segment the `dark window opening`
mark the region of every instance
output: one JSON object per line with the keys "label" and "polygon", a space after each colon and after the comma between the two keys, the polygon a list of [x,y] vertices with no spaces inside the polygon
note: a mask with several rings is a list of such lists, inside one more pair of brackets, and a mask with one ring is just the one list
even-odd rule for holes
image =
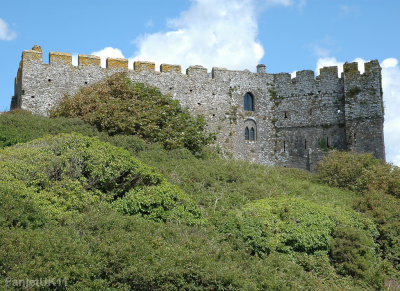
{"label": "dark window opening", "polygon": [[254,100],[252,95],[250,94],[252,93],[247,92],[244,96],[244,110],[247,111],[254,111]]}
{"label": "dark window opening", "polygon": [[251,128],[250,131],[250,140],[255,140],[255,132],[254,128]]}
{"label": "dark window opening", "polygon": [[190,93],[191,92],[194,90],[190,89]]}
{"label": "dark window opening", "polygon": [[305,149],[307,149],[307,140],[305,138],[304,145]]}
{"label": "dark window opening", "polygon": [[285,153],[286,151],[286,142],[284,140],[283,147]]}
{"label": "dark window opening", "polygon": [[23,96],[25,94],[25,90],[22,90],[21,93]]}
{"label": "dark window opening", "polygon": [[245,129],[245,140],[249,140],[249,129],[247,126]]}
{"label": "dark window opening", "polygon": [[51,79],[48,79],[48,82],[51,82]]}
{"label": "dark window opening", "polygon": [[31,96],[31,98],[35,98],[35,96]]}
{"label": "dark window opening", "polygon": [[312,115],[312,109],[309,110],[309,115]]}
{"label": "dark window opening", "polygon": [[87,80],[86,82],[85,80],[84,84],[88,84]]}
{"label": "dark window opening", "polygon": [[284,114],[284,118],[287,118],[287,112],[285,110]]}
{"label": "dark window opening", "polygon": [[326,142],[328,149],[330,145],[329,144],[329,139],[330,138],[326,137]]}
{"label": "dark window opening", "polygon": [[196,103],[199,105],[201,105],[201,103]]}

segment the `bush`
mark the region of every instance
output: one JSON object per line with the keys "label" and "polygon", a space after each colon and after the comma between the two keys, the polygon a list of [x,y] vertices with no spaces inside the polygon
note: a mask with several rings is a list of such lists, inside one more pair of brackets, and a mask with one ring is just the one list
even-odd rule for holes
{"label": "bush", "polygon": [[393,165],[384,163],[380,160],[374,158],[371,153],[365,154],[347,152],[331,151],[317,167],[318,176],[321,181],[335,187],[347,188],[362,193],[371,190],[377,189],[400,198],[400,169]]}
{"label": "bush", "polygon": [[379,262],[375,252],[375,245],[373,239],[360,229],[344,226],[338,226],[333,233],[334,241],[333,239],[330,245],[330,255],[332,262],[340,274],[345,276],[349,275],[356,278],[369,280],[380,289],[384,286],[384,277],[382,272],[377,272]]}
{"label": "bush", "polygon": [[51,116],[56,117],[61,116],[79,118],[95,126],[100,130],[106,130],[112,135],[119,133],[133,134],[151,142],[161,142],[166,149],[185,147],[194,153],[200,154],[203,147],[213,141],[213,135],[204,133],[205,121],[202,116],[192,117],[186,109],[182,109],[178,101],[174,100],[169,96],[162,95],[159,89],[139,83],[132,83],[125,73],[118,73],[101,82],[83,88],[73,96],[68,96],[62,100],[58,107],[52,111]]}
{"label": "bush", "polygon": [[337,225],[346,225],[350,227],[358,228],[362,229],[366,236],[371,238],[377,234],[373,224],[369,221],[364,219],[354,211],[341,208],[338,214],[338,208],[322,206],[306,200],[298,198],[290,198],[283,197],[279,198],[262,199],[247,204],[242,211],[237,211],[229,217],[220,220],[218,227],[223,233],[230,233],[234,238],[238,238],[246,243],[250,248],[251,253],[259,255],[269,254],[275,251],[288,254],[301,253],[314,254],[321,251],[328,253],[333,231],[336,229]]}
{"label": "bush", "polygon": [[376,223],[379,233],[377,240],[383,258],[391,262],[396,269],[400,272],[400,200],[390,195],[377,191],[368,193],[354,202],[354,208],[370,217]]}
{"label": "bush", "polygon": [[9,183],[0,183],[0,227],[11,228],[15,227],[26,228],[38,228],[46,224],[48,221],[43,211],[38,208],[37,205],[33,199],[34,192],[26,187],[22,182],[15,182]]}
{"label": "bush", "polygon": [[194,224],[199,223],[201,214],[197,206],[190,197],[176,186],[175,186],[165,182],[159,185],[150,187],[138,187],[131,190],[122,198],[117,200],[113,203],[114,207],[123,214],[140,214],[153,220],[163,222],[172,221],[179,222],[183,221],[190,224]]}
{"label": "bush", "polygon": [[[164,177],[153,168],[147,166],[135,159],[127,151],[102,142],[95,138],[91,138],[76,134],[61,134],[57,136],[43,138],[6,148],[0,151],[0,182],[15,187],[22,184],[26,189],[26,193],[20,191],[17,200],[25,197],[34,204],[50,219],[60,219],[66,216],[82,212],[87,206],[98,203],[102,200],[110,202],[123,197],[129,193],[134,193],[134,188],[142,189],[139,203],[146,199],[154,199],[152,193],[161,187],[168,190],[168,195],[173,198],[164,211],[172,215],[164,214],[160,208],[153,207],[147,210],[149,217],[154,219],[160,215],[166,216],[171,220],[177,219],[184,222],[187,217],[192,223],[201,216],[196,204],[180,190],[166,182]],[[135,195],[129,194],[130,202],[135,202]],[[149,189],[146,193],[143,189]],[[152,211],[158,212],[152,215]]]}
{"label": "bush", "polygon": [[200,228],[182,225],[158,223],[144,219],[138,216],[123,216],[101,204],[78,216],[70,219],[62,226],[49,225],[41,229],[28,230],[18,228],[0,229],[0,263],[1,283],[4,287],[4,278],[18,279],[23,278],[59,278],[63,284],[59,289],[86,290],[271,290],[348,290],[355,287],[350,280],[333,275],[322,278],[311,272],[306,272],[289,257],[282,254],[274,254],[263,260],[250,256],[241,250],[235,250],[212,228],[206,225]]}

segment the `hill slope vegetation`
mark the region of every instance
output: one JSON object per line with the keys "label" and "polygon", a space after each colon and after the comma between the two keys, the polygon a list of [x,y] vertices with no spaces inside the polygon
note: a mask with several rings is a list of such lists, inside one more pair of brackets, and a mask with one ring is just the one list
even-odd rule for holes
{"label": "hill slope vegetation", "polygon": [[[375,290],[398,286],[400,274],[400,176],[398,168],[381,162],[366,154],[331,152],[315,174],[299,170],[264,166],[222,158],[201,139],[196,149],[180,142],[169,148],[164,141],[145,138],[141,134],[91,125],[79,119],[60,117],[50,119],[19,111],[0,115],[0,270],[2,284],[12,284],[13,280],[48,278],[59,278],[57,289],[174,290]],[[103,84],[90,88],[93,95]],[[141,85],[147,93],[152,90]],[[197,134],[207,137],[201,130]]]}

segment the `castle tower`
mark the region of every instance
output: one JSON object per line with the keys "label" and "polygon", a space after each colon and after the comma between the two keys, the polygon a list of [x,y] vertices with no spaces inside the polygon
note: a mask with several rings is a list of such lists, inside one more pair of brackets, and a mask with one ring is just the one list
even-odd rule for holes
{"label": "castle tower", "polygon": [[347,150],[353,150],[357,152],[372,152],[374,156],[385,161],[384,136],[383,132],[384,112],[382,95],[381,68],[377,60],[373,60],[365,64],[365,73],[361,75],[358,70],[358,66],[357,62],[344,64],[344,71],[345,125]]}

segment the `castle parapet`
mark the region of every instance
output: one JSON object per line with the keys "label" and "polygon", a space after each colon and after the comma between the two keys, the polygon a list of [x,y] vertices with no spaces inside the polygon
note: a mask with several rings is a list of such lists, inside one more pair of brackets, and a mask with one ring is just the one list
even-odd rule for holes
{"label": "castle parapet", "polygon": [[229,71],[225,68],[223,68],[213,67],[211,73],[213,79],[216,78],[221,77]]}
{"label": "castle parapet", "polygon": [[78,55],[78,65],[81,66],[100,66],[100,57],[92,55]]}
{"label": "castle parapet", "polygon": [[161,64],[160,67],[160,72],[174,72],[181,73],[181,66],[179,65],[163,64]]}
{"label": "castle parapet", "polygon": [[49,63],[50,65],[54,64],[71,65],[72,65],[72,57],[69,53],[57,52],[50,52],[49,55]]}
{"label": "castle parapet", "polygon": [[278,74],[274,74],[274,78],[276,83],[278,83],[278,85],[283,84],[287,84],[291,83],[291,75],[288,73],[276,73]]}
{"label": "castle parapet", "polygon": [[154,62],[136,61],[134,63],[134,70],[139,72],[144,71],[155,71],[155,64]]}
{"label": "castle parapet", "polygon": [[343,66],[343,68],[345,79],[349,79],[356,78],[360,75],[360,72],[358,70],[358,63],[356,62],[348,63],[346,62]]}
{"label": "castle parapet", "polygon": [[193,66],[191,66],[187,68],[186,73],[189,76],[196,76],[207,75],[207,69],[205,67],[197,65]]}
{"label": "castle parapet", "polygon": [[369,73],[375,71],[381,71],[381,68],[379,63],[378,60],[373,60],[369,62],[364,63],[365,73]]}
{"label": "castle parapet", "polygon": [[107,58],[106,61],[106,68],[111,69],[128,69],[128,59],[118,58]]}
{"label": "castle parapet", "polygon": [[315,80],[314,71],[310,70],[304,70],[300,71],[297,71],[296,74],[296,81],[299,82],[304,82],[313,81]]}
{"label": "castle parapet", "polygon": [[320,69],[320,78],[321,80],[325,80],[338,79],[338,67],[336,66],[330,66],[328,67],[324,67]]}
{"label": "castle parapet", "polygon": [[27,50],[23,51],[22,57],[22,61],[23,63],[30,62],[39,63],[43,63],[43,57],[41,49],[39,50]]}

